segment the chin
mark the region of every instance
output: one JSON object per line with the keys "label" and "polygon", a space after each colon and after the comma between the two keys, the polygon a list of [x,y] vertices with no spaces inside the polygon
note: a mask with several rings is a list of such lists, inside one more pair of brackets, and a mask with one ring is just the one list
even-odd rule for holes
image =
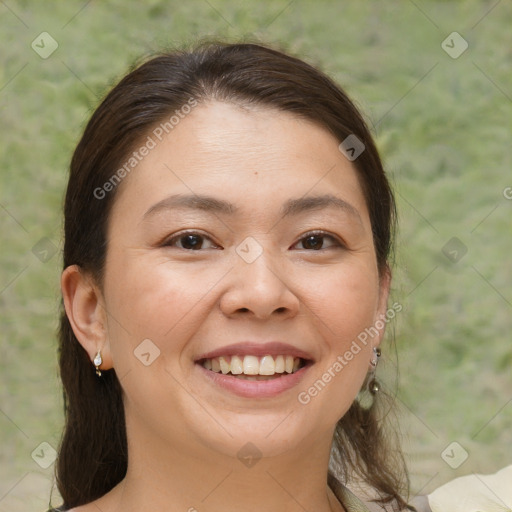
{"label": "chin", "polygon": [[286,414],[273,414],[265,418],[261,415],[253,414],[235,423],[225,423],[227,432],[221,428],[211,429],[207,432],[196,432],[202,442],[210,448],[229,457],[235,457],[242,461],[247,458],[275,457],[286,453],[295,451],[298,447],[304,446],[305,437],[312,434],[307,429],[306,425],[301,425],[292,420],[293,412],[288,418]]}

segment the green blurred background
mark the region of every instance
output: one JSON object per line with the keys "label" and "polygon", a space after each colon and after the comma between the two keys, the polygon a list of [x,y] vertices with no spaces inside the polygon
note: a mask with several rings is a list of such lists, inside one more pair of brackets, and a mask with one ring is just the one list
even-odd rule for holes
{"label": "green blurred background", "polygon": [[[0,2],[0,163],[1,271],[0,512],[45,510],[52,482],[52,449],[57,447],[62,425],[62,402],[56,363],[56,336],[61,258],[62,202],[70,156],[87,120],[101,98],[138,58],[165,47],[181,46],[211,35],[232,41],[247,39],[276,44],[323,68],[347,90],[367,116],[397,195],[400,223],[395,262],[393,296],[404,308],[393,324],[398,361],[389,335],[380,370],[392,392],[397,384],[401,429],[414,492],[426,493],[456,476],[474,472],[493,472],[512,462],[512,321],[512,198],[511,146],[512,120],[512,3],[508,1],[280,1],[219,0],[177,1],[46,2],[5,0]],[[47,32],[59,46],[50,56],[52,41],[41,32]]]}

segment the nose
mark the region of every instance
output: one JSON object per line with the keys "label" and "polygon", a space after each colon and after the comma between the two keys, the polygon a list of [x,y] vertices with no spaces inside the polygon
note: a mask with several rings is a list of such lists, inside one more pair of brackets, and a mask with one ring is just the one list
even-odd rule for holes
{"label": "nose", "polygon": [[286,264],[277,265],[264,251],[256,260],[249,263],[236,255],[235,267],[230,274],[228,287],[221,298],[220,307],[223,313],[229,317],[245,315],[259,319],[267,319],[273,315],[277,316],[282,319],[295,317],[299,310],[299,299],[290,287],[290,275],[285,272]]}

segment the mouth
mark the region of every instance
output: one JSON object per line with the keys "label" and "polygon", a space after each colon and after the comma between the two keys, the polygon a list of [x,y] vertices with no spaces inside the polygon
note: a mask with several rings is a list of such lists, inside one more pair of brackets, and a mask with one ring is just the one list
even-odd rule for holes
{"label": "mouth", "polygon": [[272,398],[298,385],[315,361],[310,353],[293,345],[278,341],[244,341],[215,349],[200,355],[194,360],[195,366],[199,372],[198,377],[207,379],[209,385],[213,384],[217,391],[227,391],[238,396],[246,398]]}
{"label": "mouth", "polygon": [[206,369],[212,372],[230,376],[238,379],[252,381],[265,381],[280,378],[285,375],[293,374],[308,365],[309,360],[300,357],[296,357],[289,355],[270,355],[268,354],[261,357],[254,355],[247,355],[243,356],[235,355],[230,356],[228,355],[210,358],[203,358],[196,362]]}
{"label": "mouth", "polygon": [[230,393],[242,398],[265,399],[276,397],[297,386],[301,382],[308,371],[314,364],[313,360],[288,354],[272,355],[256,355],[252,354],[234,355],[220,355],[213,357],[203,357],[195,361],[195,367],[199,370],[199,378],[206,378],[209,385],[218,391]]}

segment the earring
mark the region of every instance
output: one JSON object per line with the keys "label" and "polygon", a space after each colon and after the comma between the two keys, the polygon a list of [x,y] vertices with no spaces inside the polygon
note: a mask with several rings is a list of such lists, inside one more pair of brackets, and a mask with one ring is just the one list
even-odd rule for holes
{"label": "earring", "polygon": [[374,378],[372,378],[368,385],[368,388],[371,394],[374,395],[378,392],[380,391],[380,386],[376,379]]}
{"label": "earring", "polygon": [[380,386],[375,377],[376,368],[381,356],[381,351],[379,347],[374,347],[372,356],[370,363],[371,368],[365,380],[365,382],[356,399],[363,410],[369,410],[373,404],[375,396],[380,391]]}
{"label": "earring", "polygon": [[370,363],[372,367],[372,377],[369,382],[368,389],[373,396],[380,390],[380,386],[375,377],[375,373],[377,365],[381,356],[381,349],[378,347],[373,347],[373,355],[372,359]]}
{"label": "earring", "polygon": [[371,360],[370,359],[370,363],[374,371],[376,369],[379,359],[381,356],[381,349],[378,347],[373,347],[373,356]]}
{"label": "earring", "polygon": [[101,371],[99,368],[103,361],[102,359],[101,352],[100,353],[99,349],[93,361],[93,363],[94,363],[97,376],[101,376]]}

